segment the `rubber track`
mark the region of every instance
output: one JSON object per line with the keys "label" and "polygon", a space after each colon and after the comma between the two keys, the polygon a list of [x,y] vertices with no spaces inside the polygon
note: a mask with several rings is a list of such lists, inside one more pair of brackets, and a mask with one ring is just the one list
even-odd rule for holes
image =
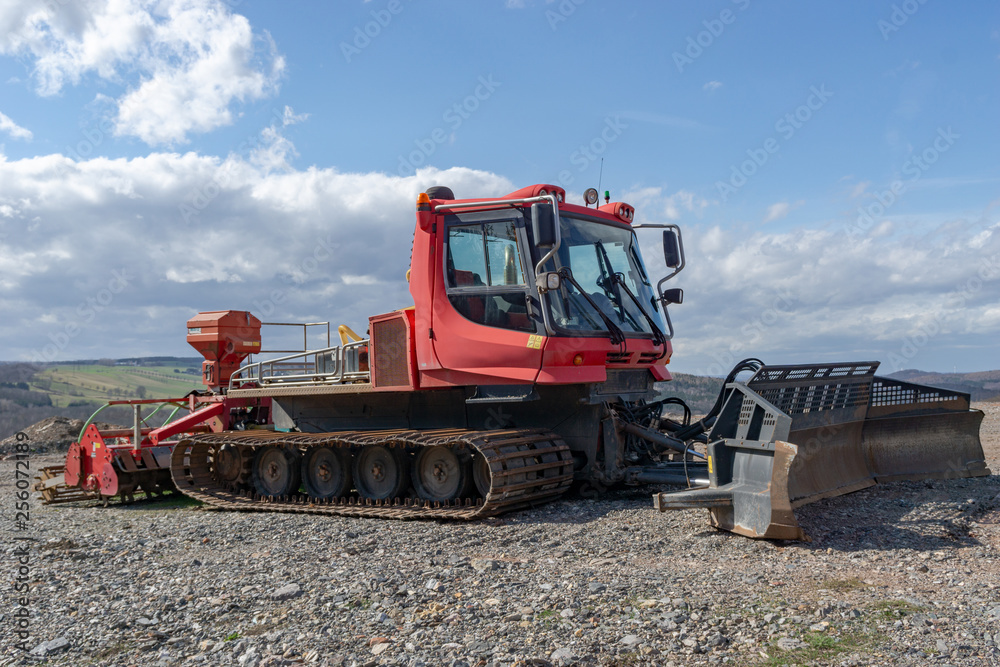
{"label": "rubber track", "polygon": [[[397,519],[454,519],[469,520],[513,511],[554,499],[568,489],[573,480],[573,463],[570,450],[558,435],[544,429],[526,429],[475,431],[451,429],[422,431],[403,430],[321,433],[286,433],[267,431],[254,431],[199,434],[183,440],[172,450],[171,473],[178,490],[211,506],[231,510],[306,513]],[[281,446],[300,449],[318,446],[360,448],[367,446],[405,447],[410,449],[437,446],[467,447],[485,456],[491,470],[491,486],[485,500],[468,498],[439,503],[407,498],[382,501],[367,500],[355,496],[325,500],[314,500],[303,494],[279,498],[258,496],[244,485],[227,485],[216,480],[212,468],[212,453],[226,443],[242,448],[245,462],[261,446]]]}

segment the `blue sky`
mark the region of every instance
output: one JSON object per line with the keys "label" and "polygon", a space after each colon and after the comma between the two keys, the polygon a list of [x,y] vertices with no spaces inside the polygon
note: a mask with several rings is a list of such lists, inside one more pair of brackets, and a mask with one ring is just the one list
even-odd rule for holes
{"label": "blue sky", "polygon": [[[409,303],[396,275],[408,256],[412,197],[423,187],[446,180],[460,196],[494,195],[536,182],[558,182],[576,195],[597,183],[603,157],[602,188],[636,205],[639,220],[682,224],[691,265],[677,280],[688,301],[675,309],[677,371],[722,373],[730,359],[753,355],[775,362],[882,359],[885,369],[976,370],[1000,367],[1000,162],[1000,6],[992,2],[878,2],[802,3],[747,0],[700,3],[537,1],[272,3],[205,0],[125,1],[61,0],[0,6],[0,266],[1,358],[72,358],[134,354],[186,354],[182,322],[196,310],[223,308],[273,309],[275,318],[350,321]],[[85,304],[113,281],[109,266],[134,274],[98,313]],[[329,239],[338,261],[303,265],[317,238]]]}

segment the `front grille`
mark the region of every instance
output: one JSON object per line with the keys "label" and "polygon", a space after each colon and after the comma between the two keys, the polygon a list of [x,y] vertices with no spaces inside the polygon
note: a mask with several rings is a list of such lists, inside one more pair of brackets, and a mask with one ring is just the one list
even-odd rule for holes
{"label": "front grille", "polygon": [[395,318],[371,323],[371,338],[373,350],[374,384],[379,387],[398,386],[410,386],[410,381],[408,363],[408,348],[406,336],[406,325],[402,316]]}

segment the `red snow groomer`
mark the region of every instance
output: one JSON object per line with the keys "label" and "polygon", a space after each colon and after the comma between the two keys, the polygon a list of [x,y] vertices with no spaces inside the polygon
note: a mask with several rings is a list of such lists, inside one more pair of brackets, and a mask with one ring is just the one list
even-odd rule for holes
{"label": "red snow groomer", "polygon": [[[133,431],[111,437],[90,426],[70,454],[64,480],[77,494],[130,496],[138,487],[153,493],[166,488],[166,465],[178,491],[218,508],[405,519],[475,519],[535,506],[577,488],[594,498],[619,485],[681,485],[685,490],[655,495],[658,509],[707,509],[716,527],[752,537],[792,539],[805,537],[793,508],[887,480],[989,476],[979,437],[982,412],[971,408],[968,395],[876,376],[877,361],[773,366],[749,358],[735,365],[710,412],[696,421],[688,404],[656,384],[669,381],[674,331],[668,308],[683,303],[683,290],[666,287],[686,265],[680,227],[672,223],[636,223],[634,207],[589,188],[580,203],[570,203],[563,188],[542,182],[499,197],[458,199],[449,187],[435,186],[417,194],[408,279],[412,305],[368,316],[367,339],[341,328],[341,344],[315,349],[239,364],[258,347],[260,322],[240,311],[204,313],[188,322],[188,339],[205,357],[204,380],[210,391],[167,402],[187,413],[147,432],[137,401]],[[662,236],[662,267],[655,273],[646,268],[639,237],[654,230]]]}
{"label": "red snow groomer", "polygon": [[[193,391],[181,398],[110,401],[93,414],[84,426],[77,441],[71,444],[64,466],[47,467],[41,470],[36,488],[45,504],[70,502],[91,499],[102,499],[106,502],[117,495],[123,502],[132,502],[136,492],[141,491],[151,497],[176,490],[170,474],[171,451],[180,439],[193,434],[242,429],[268,424],[270,398],[228,400],[222,387],[228,388],[231,376],[249,355],[261,351],[260,320],[246,311],[216,311],[201,313],[188,321],[188,342],[204,356],[202,376],[207,391]],[[120,429],[99,429],[93,420],[108,406],[132,406],[133,427]]]}

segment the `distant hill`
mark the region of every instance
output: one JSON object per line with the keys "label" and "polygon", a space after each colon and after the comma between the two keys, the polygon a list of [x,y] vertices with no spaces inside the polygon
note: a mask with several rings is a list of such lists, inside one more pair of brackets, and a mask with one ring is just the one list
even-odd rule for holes
{"label": "distant hill", "polygon": [[886,377],[968,393],[973,401],[1000,401],[1000,370],[986,371],[967,373],[940,373],[930,372],[913,369],[907,369],[890,374]]}
{"label": "distant hill", "polygon": [[676,397],[684,400],[695,415],[705,415],[714,404],[722,388],[724,378],[708,377],[678,373],[672,373],[673,381],[656,384],[656,388],[660,393],[661,397]]}
{"label": "distant hill", "polygon": [[[88,360],[42,364],[0,362],[0,440],[36,422],[55,416],[85,420],[98,408],[109,400],[136,398],[163,398],[183,396],[193,389],[201,389],[200,357],[146,357],[142,358]],[[1000,370],[971,373],[936,373],[910,369],[893,373],[887,377],[969,393],[973,401],[1000,401]],[[661,397],[677,397],[686,401],[695,415],[704,415],[713,405],[722,387],[723,379],[678,373],[673,373],[673,381],[655,385]],[[131,423],[131,411],[126,407],[108,409],[101,413],[101,420]]]}
{"label": "distant hill", "polygon": [[[40,420],[56,416],[84,420],[108,401],[138,398],[171,398],[182,397],[193,389],[203,389],[200,373],[202,358],[149,357],[142,358],[86,360],[67,362],[35,364],[12,362],[0,364],[0,440]],[[111,407],[101,413],[101,420],[131,423],[131,410],[127,407]]]}

